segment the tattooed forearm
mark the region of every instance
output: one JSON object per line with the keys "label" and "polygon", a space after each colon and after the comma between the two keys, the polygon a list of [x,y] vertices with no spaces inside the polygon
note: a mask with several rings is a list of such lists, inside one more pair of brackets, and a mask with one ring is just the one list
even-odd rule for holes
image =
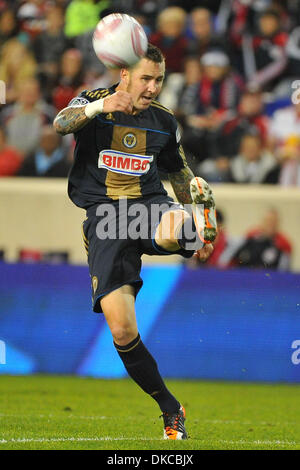
{"label": "tattooed forearm", "polygon": [[59,134],[64,135],[75,132],[79,130],[87,124],[90,120],[85,113],[85,106],[71,107],[66,108],[59,112],[55,119],[53,124],[55,129]]}
{"label": "tattooed forearm", "polygon": [[174,191],[177,198],[180,203],[185,204],[191,204],[192,202],[190,191],[190,181],[195,177],[189,167],[185,167],[179,172],[169,174],[169,179]]}

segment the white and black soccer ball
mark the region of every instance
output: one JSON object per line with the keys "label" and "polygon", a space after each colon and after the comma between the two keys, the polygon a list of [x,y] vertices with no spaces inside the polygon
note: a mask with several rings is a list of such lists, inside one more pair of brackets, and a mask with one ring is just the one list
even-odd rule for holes
{"label": "white and black soccer ball", "polygon": [[98,24],[93,35],[93,47],[96,54],[100,61],[109,69],[126,67],[135,65],[146,53],[148,45],[147,37],[141,25],[132,17],[126,14],[114,13],[103,18]]}

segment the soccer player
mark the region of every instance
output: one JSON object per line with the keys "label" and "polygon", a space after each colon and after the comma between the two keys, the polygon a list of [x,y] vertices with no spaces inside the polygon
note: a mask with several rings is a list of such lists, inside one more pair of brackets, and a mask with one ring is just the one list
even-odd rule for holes
{"label": "soccer player", "polygon": [[[74,163],[69,176],[68,195],[77,206],[86,209],[87,217],[83,224],[83,236],[87,253],[93,293],[93,310],[104,314],[112,335],[115,347],[128,373],[137,384],[157,402],[163,414],[165,439],[187,439],[184,408],[167,388],[159,372],[156,362],[143,343],[138,332],[135,311],[135,298],[142,285],[140,274],[142,254],[180,254],[187,258],[195,253],[204,262],[213,250],[212,242],[216,235],[215,205],[211,190],[206,182],[200,178],[195,178],[186,163],[175,118],[172,112],[155,100],[162,87],[165,71],[164,57],[159,49],[149,44],[146,55],[133,67],[120,69],[120,82],[110,88],[83,92],[58,114],[54,121],[55,130],[61,134],[74,133],[76,142]],[[135,204],[144,209],[144,217],[140,218],[141,232],[146,227],[147,235],[139,238],[123,234],[125,228],[134,220]],[[158,169],[168,171],[169,179],[180,204],[174,202],[168,195],[160,181]],[[162,209],[157,220],[153,220],[152,209],[158,206]],[[181,204],[192,204],[192,216],[185,210]],[[191,232],[186,228],[192,226],[196,234],[191,248]],[[127,214],[122,213],[123,204],[127,203]],[[102,235],[106,224],[108,228],[107,237]],[[117,236],[114,229],[117,221],[119,230]],[[201,202],[203,210],[198,209]]]}

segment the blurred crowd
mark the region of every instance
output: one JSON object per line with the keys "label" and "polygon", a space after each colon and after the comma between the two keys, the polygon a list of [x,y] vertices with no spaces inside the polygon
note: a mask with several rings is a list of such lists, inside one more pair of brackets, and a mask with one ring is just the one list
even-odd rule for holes
{"label": "blurred crowd", "polygon": [[300,0],[159,0],[0,0],[0,176],[66,177],[72,163],[74,143],[72,136],[59,137],[53,130],[52,123],[57,112],[65,107],[73,97],[83,90],[109,86],[118,82],[119,72],[107,70],[96,57],[92,47],[93,30],[100,19],[111,12],[123,12],[134,16],[143,26],[150,42],[160,47],[166,57],[166,78],[159,100],[174,111],[180,126],[183,144],[189,165],[195,173],[214,183],[275,184],[286,186],[300,186],[300,56]]}
{"label": "blurred crowd", "polygon": [[190,258],[186,263],[189,267],[193,269],[201,267],[211,267],[221,269],[226,269],[235,267],[244,268],[266,269],[270,270],[287,271],[291,270],[292,246],[289,240],[281,230],[279,212],[273,207],[269,207],[263,215],[262,219],[253,227],[248,230],[243,237],[234,237],[228,232],[225,214],[219,208],[217,211],[218,235],[214,243],[214,251],[204,266],[197,257]]}
{"label": "blurred crowd", "polygon": [[[0,76],[2,104],[0,114],[0,176],[48,176],[65,177],[72,162],[73,139],[69,136],[60,140],[50,128],[55,114],[67,105],[71,98],[82,90],[108,86],[118,81],[118,72],[107,71],[97,58],[92,47],[93,30],[100,18],[112,12],[124,12],[135,16],[145,29],[150,42],[160,47],[166,57],[166,80],[159,100],[173,110],[180,124],[183,144],[190,167],[211,182],[252,183],[263,183],[300,186],[300,103],[300,82],[298,78],[300,70],[300,0],[197,0],[193,1],[107,0],[0,0]],[[5,105],[3,98],[5,83]]]}

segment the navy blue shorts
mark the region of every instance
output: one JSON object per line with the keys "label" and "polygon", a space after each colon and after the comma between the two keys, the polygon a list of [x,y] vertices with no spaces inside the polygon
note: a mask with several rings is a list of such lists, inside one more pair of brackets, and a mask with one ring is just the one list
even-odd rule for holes
{"label": "navy blue shorts", "polygon": [[[88,209],[87,218],[83,223],[83,238],[87,254],[92,287],[92,300],[94,313],[102,313],[100,302],[102,297],[124,285],[128,284],[134,287],[136,296],[142,286],[143,282],[140,276],[141,266],[141,258],[142,254],[155,255],[162,255],[179,254],[186,258],[191,257],[195,251],[180,249],[175,252],[167,251],[156,245],[154,238],[156,229],[161,219],[162,214],[168,211],[182,208],[179,204],[174,202],[169,196],[159,195],[138,199],[128,199],[121,202],[127,205],[127,211],[125,220],[123,205],[120,210],[119,200],[108,204],[95,205]],[[155,206],[160,208],[159,214],[154,217],[151,211]],[[143,209],[141,213],[133,213],[137,207]],[[141,233],[137,239],[136,235],[137,232]]]}

